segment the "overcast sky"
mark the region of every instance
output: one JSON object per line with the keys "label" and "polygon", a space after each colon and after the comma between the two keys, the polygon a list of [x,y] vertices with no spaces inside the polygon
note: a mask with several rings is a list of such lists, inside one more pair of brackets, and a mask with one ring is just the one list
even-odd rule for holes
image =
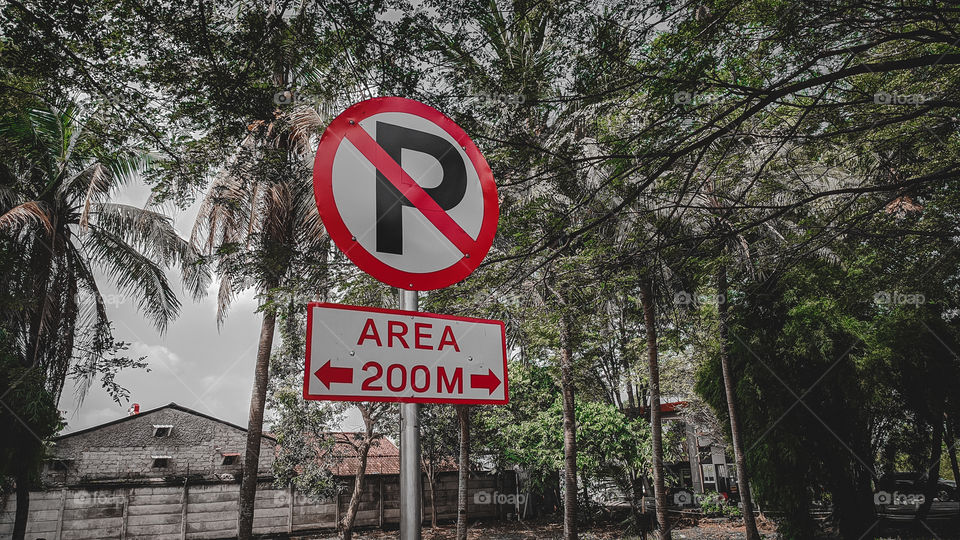
{"label": "overcast sky", "polygon": [[[181,314],[162,335],[138,313],[135,299],[123,297],[105,278],[101,281],[101,291],[108,302],[108,310],[115,327],[115,339],[131,343],[128,357],[146,356],[151,371],[129,370],[120,374],[116,380],[130,391],[130,403],[140,403],[141,412],[173,402],[242,426],[246,427],[261,320],[255,312],[257,305],[252,291],[248,291],[236,298],[222,327],[218,330],[216,322],[216,283],[211,285],[211,294],[196,304],[181,290],[178,273],[170,271],[169,277],[183,304]],[[64,433],[80,430],[125,416],[129,403],[117,404],[97,384],[88,391],[82,403],[78,404],[73,386],[67,382],[59,407],[64,411],[67,423]],[[149,195],[149,187],[141,185],[128,188],[116,197],[116,202],[143,206]],[[188,236],[198,209],[196,204],[183,212],[167,212],[175,217],[176,228],[184,238]],[[340,428],[347,430],[362,429],[359,413],[354,409]]]}

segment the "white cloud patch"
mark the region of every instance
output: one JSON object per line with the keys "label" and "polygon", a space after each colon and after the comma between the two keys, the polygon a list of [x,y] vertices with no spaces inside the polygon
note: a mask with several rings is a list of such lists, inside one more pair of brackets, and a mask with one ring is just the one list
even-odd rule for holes
{"label": "white cloud patch", "polygon": [[140,342],[135,342],[130,345],[129,352],[131,357],[136,357],[145,356],[148,363],[153,367],[165,366],[175,371],[183,362],[181,357],[172,351],[168,347],[161,345],[150,345]]}

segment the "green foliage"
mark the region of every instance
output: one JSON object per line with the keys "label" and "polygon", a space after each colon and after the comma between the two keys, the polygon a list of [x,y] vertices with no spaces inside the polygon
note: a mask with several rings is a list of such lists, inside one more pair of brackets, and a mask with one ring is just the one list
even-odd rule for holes
{"label": "green foliage", "polygon": [[[562,403],[554,387],[554,382],[546,368],[511,366],[511,403],[502,407],[481,410],[477,420],[479,433],[483,435],[485,450],[490,451],[505,463],[517,464],[528,470],[544,473],[563,468]],[[614,405],[596,401],[577,400],[576,406],[578,454],[577,458],[578,472],[588,477],[604,478],[629,476],[630,471],[647,469],[650,465],[649,423],[641,419],[630,419]]]}
{"label": "green foliage", "polygon": [[700,499],[700,510],[703,516],[708,517],[741,517],[742,513],[736,505],[731,504],[719,494],[715,492],[703,493]]}
{"label": "green foliage", "polygon": [[47,383],[43,372],[23,366],[15,352],[7,333],[0,328],[0,390],[3,394],[0,416],[0,428],[5,433],[4,444],[0,445],[0,478],[25,478],[31,483],[38,483],[43,460],[46,455],[48,440],[65,425],[57,406],[57,400],[47,388]]}

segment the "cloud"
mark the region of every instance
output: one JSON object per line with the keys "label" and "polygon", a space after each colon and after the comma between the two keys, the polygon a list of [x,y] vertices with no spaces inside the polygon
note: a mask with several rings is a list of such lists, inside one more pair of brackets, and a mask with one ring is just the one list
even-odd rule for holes
{"label": "cloud", "polygon": [[136,357],[147,356],[147,362],[152,366],[162,365],[167,367],[172,370],[178,369],[183,363],[182,358],[167,347],[162,345],[149,345],[138,341],[131,344],[129,350],[130,356]]}

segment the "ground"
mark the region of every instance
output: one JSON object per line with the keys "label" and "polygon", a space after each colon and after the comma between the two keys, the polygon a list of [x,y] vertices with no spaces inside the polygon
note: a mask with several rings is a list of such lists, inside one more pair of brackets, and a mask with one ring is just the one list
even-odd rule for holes
{"label": "ground", "polygon": [[[561,523],[522,522],[505,524],[472,524],[468,536],[468,540],[531,540],[562,538],[563,527]],[[722,520],[701,520],[699,524],[682,524],[673,530],[673,539],[678,540],[736,540],[745,539],[743,526],[737,522]],[[614,524],[583,528],[579,537],[584,540],[610,540],[627,538],[638,539],[643,537],[634,534],[625,536],[623,528]],[[423,540],[451,540],[455,538],[455,525],[444,525],[435,530],[428,526],[423,528]],[[357,540],[394,540],[399,538],[397,531],[363,531],[353,536]],[[332,540],[338,537],[332,535],[320,535],[316,536],[302,537],[302,540]],[[764,536],[768,538],[775,538],[770,529]],[[654,534],[648,534],[646,538],[653,540]]]}

